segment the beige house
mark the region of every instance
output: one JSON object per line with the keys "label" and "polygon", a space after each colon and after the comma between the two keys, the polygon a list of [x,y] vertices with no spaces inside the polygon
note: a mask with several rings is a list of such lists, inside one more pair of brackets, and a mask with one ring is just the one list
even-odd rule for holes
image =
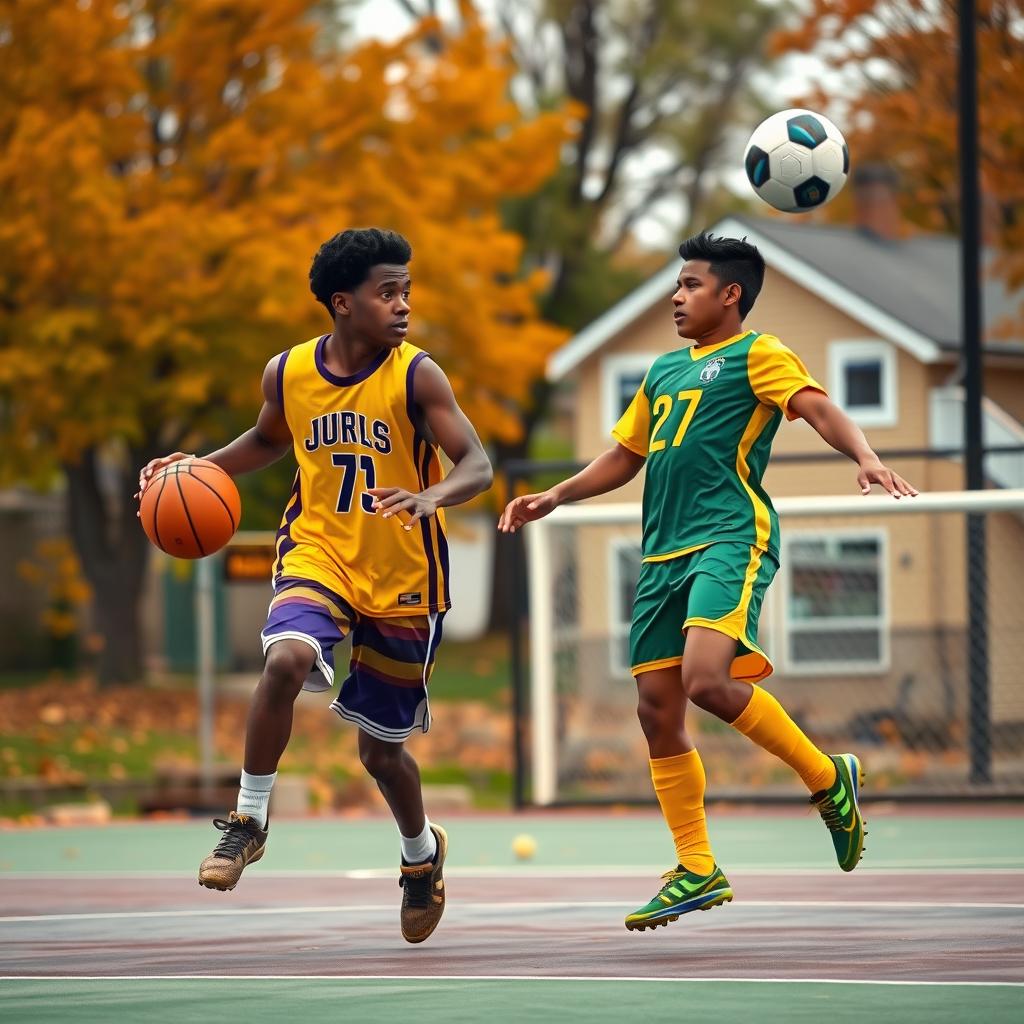
{"label": "beige house", "polygon": [[[776,666],[769,684],[814,733],[840,741],[887,743],[892,784],[919,781],[946,770],[962,776],[968,714],[965,520],[961,514],[783,520],[782,566],[761,615],[761,640]],[[744,237],[759,247],[768,265],[765,286],[745,326],[776,335],[799,354],[833,399],[863,427],[877,452],[907,452],[886,461],[923,491],[960,490],[963,464],[954,458],[926,458],[923,451],[959,448],[963,438],[959,356],[958,253],[956,239],[936,236],[888,237],[878,205],[862,195],[857,227],[818,226],[797,220],[729,218],[711,228],[717,234]],[[678,345],[669,304],[680,264],[677,258],[568,342],[549,362],[549,378],[572,390],[574,452],[580,460],[590,460],[611,443],[609,432],[656,356]],[[577,530],[572,592],[580,691],[589,690],[586,731],[594,732],[594,717],[614,718],[632,704],[626,650],[632,592],[639,566],[638,528],[590,527]],[[1012,760],[1024,728],[1024,692],[1018,668],[1024,656],[1024,520],[1011,513],[988,515],[989,648],[994,768],[1024,773]],[[781,426],[764,484],[773,497],[849,494],[851,503],[859,499],[853,463],[825,458],[830,450],[806,423],[798,421]],[[986,445],[1024,445],[1024,343],[1002,342],[987,347],[985,379]],[[990,456],[986,468],[992,487],[1024,487],[1024,455]],[[1014,302],[994,281],[985,287],[990,322],[1014,311]],[[643,476],[624,489],[597,501],[640,501]],[[563,728],[572,733],[571,712]]]}

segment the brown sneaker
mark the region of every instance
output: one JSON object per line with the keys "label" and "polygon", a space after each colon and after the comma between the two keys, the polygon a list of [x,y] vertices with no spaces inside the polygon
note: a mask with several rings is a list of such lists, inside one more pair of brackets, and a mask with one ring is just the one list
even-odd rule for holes
{"label": "brown sneaker", "polygon": [[443,828],[435,824],[430,824],[437,841],[437,850],[433,860],[422,864],[412,865],[402,863],[399,884],[404,889],[401,911],[401,930],[404,939],[411,943],[419,943],[427,939],[437,927],[445,908],[445,891],[442,873],[448,845],[447,835]]}
{"label": "brown sneaker", "polygon": [[200,867],[198,879],[200,885],[227,892],[234,888],[246,866],[259,860],[263,855],[268,836],[269,827],[265,830],[260,828],[252,817],[232,811],[227,821],[215,818],[212,824],[224,834],[214,851],[204,859]]}

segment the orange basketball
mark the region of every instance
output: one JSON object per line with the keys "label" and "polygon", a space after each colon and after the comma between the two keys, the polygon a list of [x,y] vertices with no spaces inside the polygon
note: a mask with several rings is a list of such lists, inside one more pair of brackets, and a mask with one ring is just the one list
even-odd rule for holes
{"label": "orange basketball", "polygon": [[189,458],[169,464],[151,478],[141,498],[140,516],[143,527],[150,541],[166,553],[176,557],[192,559],[212,554],[228,543],[239,525],[241,509],[238,491],[231,477],[215,464],[201,458]]}

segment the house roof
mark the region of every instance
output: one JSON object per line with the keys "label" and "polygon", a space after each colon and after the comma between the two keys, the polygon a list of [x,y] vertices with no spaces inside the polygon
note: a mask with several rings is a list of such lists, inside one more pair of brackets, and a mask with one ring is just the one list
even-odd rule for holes
{"label": "house roof", "polygon": [[[791,219],[730,217],[713,226],[714,233],[746,237],[761,250],[769,266],[927,364],[953,358],[960,349],[959,243],[955,236],[919,235],[897,241],[885,241],[854,227],[812,224]],[[548,379],[559,380],[659,301],[664,300],[674,292],[679,263],[677,257],[577,334],[549,358]],[[983,307],[989,324],[1018,311],[1022,296],[1008,293],[999,280],[986,279],[983,285]],[[987,351],[1024,356],[1024,343],[1002,342],[986,346]]]}

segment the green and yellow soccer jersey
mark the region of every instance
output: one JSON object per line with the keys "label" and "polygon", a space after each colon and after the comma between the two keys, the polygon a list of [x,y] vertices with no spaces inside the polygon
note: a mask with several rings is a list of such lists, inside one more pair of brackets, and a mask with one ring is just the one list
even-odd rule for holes
{"label": "green and yellow soccer jersey", "polygon": [[612,432],[615,439],[626,448],[647,458],[643,503],[643,553],[645,562],[670,559],[717,541],[739,541],[778,557],[778,517],[761,483],[774,438],[784,413],[791,418],[787,405],[794,394],[806,387],[824,391],[794,353],[773,336],[751,331],[713,345],[675,350],[656,359],[640,389]]}

